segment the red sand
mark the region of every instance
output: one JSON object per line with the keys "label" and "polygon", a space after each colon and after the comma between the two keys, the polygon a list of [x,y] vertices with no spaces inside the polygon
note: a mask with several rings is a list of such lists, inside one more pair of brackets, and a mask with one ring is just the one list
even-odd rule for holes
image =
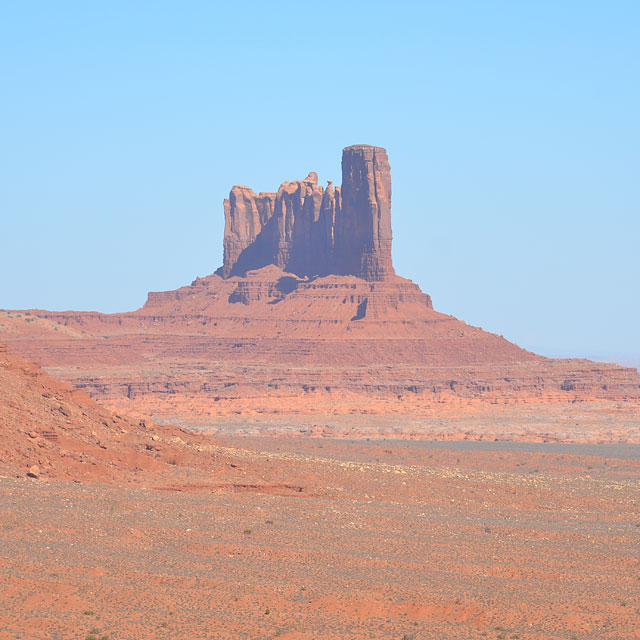
{"label": "red sand", "polygon": [[[0,585],[0,640],[83,639],[90,635],[113,640],[206,638],[233,639],[477,639],[547,640],[640,638],[640,567],[637,551],[640,540],[640,449],[635,445],[552,447],[542,451],[470,448],[461,443],[441,445],[390,440],[336,440],[324,438],[212,438],[111,415],[84,396],[5,351],[0,353]],[[34,463],[40,467],[34,478],[25,476]]]}

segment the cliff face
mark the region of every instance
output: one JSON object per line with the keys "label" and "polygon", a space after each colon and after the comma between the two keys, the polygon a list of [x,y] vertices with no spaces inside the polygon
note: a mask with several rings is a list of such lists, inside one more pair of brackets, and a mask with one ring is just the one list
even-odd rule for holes
{"label": "cliff face", "polygon": [[346,275],[356,275],[370,281],[379,281],[387,279],[395,274],[392,264],[391,249],[392,240],[391,223],[391,179],[390,168],[385,149],[363,145],[344,148],[342,162],[342,208],[336,219],[334,259],[335,273]]}
{"label": "cliff face", "polygon": [[342,190],[329,183],[326,189],[318,186],[318,175],[313,171],[303,180],[284,182],[276,193],[255,193],[246,186],[234,186],[225,204],[224,265],[216,272],[226,278],[270,265],[274,265],[299,276],[352,275],[371,281],[382,281],[394,275],[391,257],[391,181],[389,164],[385,149],[364,145],[354,145],[343,150],[342,167],[343,185]]}
{"label": "cliff face", "polygon": [[273,216],[275,204],[275,193],[265,193],[255,194],[249,187],[237,185],[232,188],[228,199],[224,201],[225,224],[224,247],[224,265],[221,269],[225,277],[229,276],[232,268],[249,247],[254,243],[267,223]]}

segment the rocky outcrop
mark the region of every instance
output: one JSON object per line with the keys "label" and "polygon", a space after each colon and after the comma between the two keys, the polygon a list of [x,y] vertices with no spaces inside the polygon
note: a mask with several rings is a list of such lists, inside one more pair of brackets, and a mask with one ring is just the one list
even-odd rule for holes
{"label": "rocky outcrop", "polygon": [[391,174],[386,152],[383,148],[364,145],[357,145],[344,148],[342,162],[342,207],[336,218],[334,257],[334,273],[345,275],[355,275],[369,281],[379,281],[384,280],[395,274],[392,264],[391,247],[392,242],[391,221]]}
{"label": "rocky outcrop", "polygon": [[369,281],[385,280],[394,274],[391,258],[391,180],[389,163],[384,149],[365,145],[356,145],[344,149],[342,164],[344,199],[339,188],[334,188],[330,180],[326,189],[318,185],[318,175],[313,171],[303,180],[285,181],[276,193],[255,193],[246,186],[234,186],[225,202],[224,264],[217,272],[225,278],[246,273],[272,264],[301,277],[312,277],[332,274],[357,276]]}
{"label": "rocky outcrop", "polygon": [[253,244],[262,231],[266,224],[273,216],[275,201],[275,193],[264,193],[256,194],[248,186],[237,185],[232,188],[228,199],[224,200],[225,226],[225,233],[223,242],[224,256],[224,264],[220,271],[221,275],[228,277],[242,255],[247,262],[246,252]]}
{"label": "rocky outcrop", "polygon": [[250,188],[243,186],[234,186],[228,199],[224,200],[225,220],[224,251],[224,265],[216,272],[226,278],[235,275],[244,275],[249,271],[272,265],[302,276],[326,273],[328,268],[328,260],[332,250],[331,236],[335,210],[335,196],[331,197],[329,188],[326,193],[318,184],[318,175],[312,171],[304,180],[287,181],[282,184],[277,193],[265,193],[255,194]]}
{"label": "rocky outcrop", "polygon": [[[272,416],[275,421],[286,415],[351,416],[377,415],[432,417],[455,406],[465,411],[480,407],[597,404],[594,416],[603,438],[619,438],[609,430],[609,411],[614,411],[620,429],[627,429],[640,404],[640,377],[635,369],[580,360],[552,360],[533,354],[498,336],[434,310],[430,298],[414,283],[394,274],[391,258],[391,183],[389,165],[384,149],[357,144],[343,150],[342,187],[320,187],[315,172],[300,180],[284,182],[276,193],[256,193],[246,186],[234,186],[225,205],[224,263],[217,273],[196,279],[191,285],[172,291],[150,293],[146,304],[136,312],[113,314],[90,312],[0,311],[0,336],[18,352],[115,409],[193,425],[212,425],[224,416]],[[640,436],[618,430],[621,438]]]}

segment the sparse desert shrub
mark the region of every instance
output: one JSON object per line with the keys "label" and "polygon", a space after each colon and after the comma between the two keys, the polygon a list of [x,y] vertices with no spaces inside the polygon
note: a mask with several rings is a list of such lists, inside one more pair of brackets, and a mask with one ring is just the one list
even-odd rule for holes
{"label": "sparse desert shrub", "polygon": [[247,528],[242,532],[246,535],[250,535],[252,532],[252,530]]}

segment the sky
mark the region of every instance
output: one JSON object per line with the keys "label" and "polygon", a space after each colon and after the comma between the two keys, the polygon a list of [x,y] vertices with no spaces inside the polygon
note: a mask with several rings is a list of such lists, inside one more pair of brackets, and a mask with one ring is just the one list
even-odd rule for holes
{"label": "sky", "polygon": [[435,307],[544,355],[640,360],[640,3],[634,0],[376,2],[241,2],[137,0],[56,1],[6,0],[0,4],[0,307],[10,309],[129,311],[143,305],[148,291],[173,289],[213,272],[222,262],[223,202],[233,184],[248,184],[256,190],[274,191],[283,180],[303,178],[311,169],[339,184],[341,148],[358,142],[380,146],[388,150],[393,180],[392,218],[396,272],[417,282],[433,299]]}

